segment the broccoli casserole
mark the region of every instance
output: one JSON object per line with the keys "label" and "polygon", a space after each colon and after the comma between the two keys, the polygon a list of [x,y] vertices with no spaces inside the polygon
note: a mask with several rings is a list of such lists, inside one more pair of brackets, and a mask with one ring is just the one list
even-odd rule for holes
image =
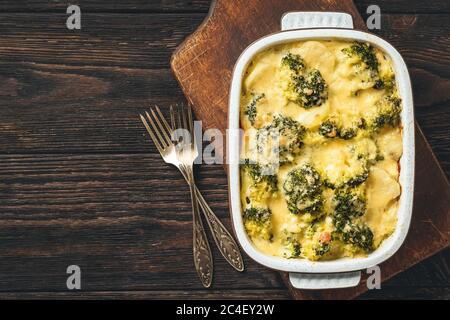
{"label": "broccoli casserole", "polygon": [[330,260],[339,258],[364,256],[376,249],[396,229],[398,202],[401,192],[399,181],[399,160],[402,154],[401,101],[397,91],[395,76],[390,58],[377,48],[365,43],[333,40],[295,42],[276,46],[257,54],[246,69],[241,90],[240,121],[244,136],[241,152],[241,200],[245,230],[257,248],[266,254],[288,258],[303,258],[311,260]]}

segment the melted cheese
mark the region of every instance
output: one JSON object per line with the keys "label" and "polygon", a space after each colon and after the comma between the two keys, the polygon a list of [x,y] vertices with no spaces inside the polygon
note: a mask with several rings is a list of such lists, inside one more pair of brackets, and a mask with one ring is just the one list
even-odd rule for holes
{"label": "melted cheese", "polygon": [[[319,220],[313,223],[316,217],[310,213],[294,214],[290,212],[283,190],[283,184],[291,170],[307,163],[313,165],[321,177],[334,184],[339,185],[367,169],[368,177],[362,186],[366,201],[365,213],[357,220],[368,226],[373,233],[373,249],[377,248],[396,228],[398,201],[401,191],[398,181],[399,173],[398,162],[402,153],[402,134],[400,126],[384,128],[370,135],[366,130],[359,130],[356,136],[347,140],[337,138],[329,139],[318,133],[318,128],[327,119],[335,119],[343,127],[353,126],[360,118],[372,118],[377,113],[377,103],[387,94],[386,90],[375,89],[367,80],[367,70],[357,70],[354,61],[344,54],[342,49],[349,47],[353,43],[331,40],[297,42],[276,46],[257,55],[248,67],[243,81],[241,99],[241,127],[246,133],[240,157],[255,159],[255,148],[251,146],[257,136],[248,132],[260,129],[271,124],[274,115],[282,115],[298,121],[306,131],[299,154],[295,155],[292,162],[282,165],[277,169],[278,191],[270,196],[254,186],[250,176],[246,174],[241,174],[241,197],[243,209],[251,205],[268,208],[271,212],[272,237],[260,236],[251,230],[247,230],[254,244],[260,251],[273,256],[290,257],[289,250],[286,246],[286,234],[293,235],[301,246],[301,257],[312,260],[362,256],[368,253],[341,239],[329,239],[329,235],[334,235],[336,230],[332,219],[335,191],[328,188],[323,188],[323,214]],[[328,98],[321,105],[306,109],[289,100],[283,92],[289,79],[289,73],[281,67],[280,61],[288,53],[300,55],[308,69],[318,69],[328,87]],[[392,72],[391,60],[376,48],[380,77]],[[265,97],[257,103],[257,112],[253,124],[249,121],[245,109],[251,102],[254,95],[263,93]],[[325,242],[332,243],[328,253],[323,256],[317,256],[317,244]],[[370,167],[360,159],[362,157],[371,163]]]}

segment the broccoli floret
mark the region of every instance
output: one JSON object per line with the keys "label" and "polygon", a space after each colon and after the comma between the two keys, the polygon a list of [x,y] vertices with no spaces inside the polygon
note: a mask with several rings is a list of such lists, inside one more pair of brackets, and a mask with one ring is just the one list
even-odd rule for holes
{"label": "broccoli floret", "polygon": [[350,57],[357,55],[356,56],[364,63],[367,68],[376,73],[378,73],[378,68],[379,64],[373,48],[370,44],[359,42],[355,42],[349,47],[341,50]]}
{"label": "broccoli floret", "polygon": [[322,105],[328,97],[328,87],[319,70],[314,69],[304,75],[294,75],[288,88],[288,99],[296,103],[302,107],[308,109]]}
{"label": "broccoli floret", "polygon": [[366,199],[361,189],[344,187],[343,188],[337,189],[333,198],[334,210],[332,215],[333,223],[337,232],[342,232],[350,225],[352,220],[356,218],[360,217],[365,214],[366,208]]}
{"label": "broccoli floret", "polygon": [[289,117],[279,115],[274,117],[272,126],[278,129],[279,129],[280,133],[284,135],[289,138],[296,139],[296,143],[301,143],[301,139],[304,136],[306,129],[298,122]]}
{"label": "broccoli floret", "polygon": [[365,252],[369,252],[373,250],[373,240],[374,236],[372,230],[367,226],[363,224],[361,225],[356,224],[356,225],[352,224],[342,232],[342,239],[344,243],[348,243],[353,245],[365,251]]}
{"label": "broccoli floret", "polygon": [[309,164],[306,164],[301,167],[294,169],[289,172],[283,185],[283,189],[290,212],[294,214],[302,214],[306,213],[315,214],[319,214],[322,210],[323,204],[322,189],[322,185],[319,173]]}
{"label": "broccoli floret", "polygon": [[375,83],[373,87],[373,88],[378,89],[383,89],[385,85],[384,81],[380,79],[377,79],[375,82]]}
{"label": "broccoli floret", "polygon": [[383,155],[379,153],[378,152],[375,158],[376,163],[377,162],[379,161],[383,161],[385,159]]}
{"label": "broccoli floret", "polygon": [[339,135],[342,139],[347,140],[348,140],[356,136],[357,134],[357,129],[353,128],[344,128],[340,130]]}
{"label": "broccoli floret", "polygon": [[[385,88],[385,81],[388,82],[388,79],[381,79],[379,69],[379,63],[375,53],[374,48],[370,44],[358,42],[355,42],[349,47],[342,49],[342,52],[348,56],[352,61],[355,67],[355,74],[361,77],[362,84],[363,88],[367,88],[372,87],[376,89],[380,89]],[[357,95],[358,91],[354,92],[354,94]]]}
{"label": "broccoli floret", "polygon": [[287,116],[278,115],[273,118],[272,124],[266,126],[259,130],[257,135],[258,147],[257,145],[258,152],[263,153],[267,151],[266,148],[270,148],[274,146],[270,143],[268,143],[268,139],[273,139],[277,138],[277,147],[274,151],[278,153],[278,159],[280,164],[284,164],[293,161],[294,157],[299,153],[302,145],[302,140],[306,131],[306,129],[298,122]]}
{"label": "broccoli floret", "polygon": [[301,244],[297,241],[290,243],[291,256],[292,258],[299,257],[301,253]]}
{"label": "broccoli floret", "polygon": [[286,66],[287,67],[292,71],[297,74],[301,71],[304,70],[305,66],[304,62],[300,55],[289,53],[282,58],[282,63],[281,61],[282,66]]}
{"label": "broccoli floret", "polygon": [[398,125],[400,121],[401,107],[401,99],[393,96],[389,96],[382,100],[379,106],[379,110],[377,116],[372,120],[371,127],[372,131],[376,132],[385,126],[389,126],[394,127]]}
{"label": "broccoli floret", "polygon": [[369,175],[369,170],[366,168],[364,168],[363,172],[349,179],[344,184],[350,187],[355,187],[360,185],[366,181]]}
{"label": "broccoli floret", "polygon": [[266,208],[256,207],[250,207],[245,209],[243,213],[244,225],[247,232],[250,236],[255,237],[260,237],[269,241],[272,237],[272,223],[271,218],[272,214],[270,209]]}
{"label": "broccoli floret", "polygon": [[391,94],[395,86],[395,75],[390,75],[378,79],[376,80],[374,85],[373,88],[378,89],[384,89]]}
{"label": "broccoli floret", "polygon": [[364,118],[360,118],[357,122],[356,124],[359,129],[366,129],[367,127],[367,122]]}
{"label": "broccoli floret", "polygon": [[332,215],[332,218],[333,224],[335,228],[338,233],[343,231],[344,229],[350,222],[346,214],[342,212],[338,213],[339,212],[334,211]]}
{"label": "broccoli floret", "polygon": [[322,181],[322,185],[327,188],[334,190],[336,187],[337,186],[328,179],[329,178],[324,178]]}
{"label": "broccoli floret", "polygon": [[356,136],[358,131],[358,126],[353,127],[345,128],[340,127],[335,121],[328,119],[321,124],[319,128],[319,133],[324,136],[328,138],[334,138],[338,137],[345,140],[348,140]]}
{"label": "broccoli floret", "polygon": [[[391,94],[395,88],[395,75],[390,72],[384,72],[378,67],[380,66],[374,48],[370,44],[358,42],[355,42],[349,47],[342,49],[342,50],[348,57],[353,58],[356,62],[355,64],[358,68],[356,73],[365,75],[363,81],[369,84],[375,89],[384,89],[386,92]],[[356,96],[359,92],[355,92]]]}
{"label": "broccoli floret", "polygon": [[365,212],[366,208],[366,200],[364,196],[359,192],[358,193],[355,189],[348,188],[344,189],[340,189],[335,192],[334,200],[335,204],[335,213],[342,214],[349,218],[349,219],[362,216]]}
{"label": "broccoli floret", "polygon": [[319,70],[315,69],[310,70],[306,70],[304,62],[300,55],[289,53],[283,57],[280,66],[289,68],[290,74],[289,82],[285,90],[285,94],[288,99],[296,103],[306,109],[321,105],[328,97],[328,88]]}
{"label": "broccoli floret", "polygon": [[354,220],[364,215],[366,210],[366,200],[364,195],[355,188],[347,188],[343,189],[337,190],[334,197],[335,208],[332,216],[334,225],[337,233],[341,238],[344,243],[351,244],[367,252],[373,249],[373,234],[370,228],[363,224],[354,223]]}
{"label": "broccoli floret", "polygon": [[257,95],[253,95],[253,98],[251,102],[245,108],[244,114],[247,115],[248,119],[252,126],[253,125],[254,125],[257,113],[257,103],[266,96],[265,95],[263,92],[263,94]]}
{"label": "broccoli floret", "polygon": [[323,256],[330,251],[331,247],[329,243],[325,243],[319,242],[317,246],[314,248],[315,254],[316,256],[321,257]]}
{"label": "broccoli floret", "polygon": [[357,158],[361,161],[361,168],[359,172],[350,177],[346,177],[343,179],[339,179],[336,181],[332,182],[328,177],[324,177],[322,181],[322,185],[327,188],[334,190],[336,189],[340,190],[348,188],[355,188],[359,186],[365,182],[368,178],[369,174],[369,167],[373,164],[370,160]]}
{"label": "broccoli floret", "polygon": [[296,237],[295,234],[289,233],[289,232],[285,230],[284,232],[285,234],[284,245],[288,252],[283,255],[287,258],[296,258],[300,256],[301,254],[301,245],[299,241]]}
{"label": "broccoli floret", "polygon": [[319,133],[324,136],[329,138],[333,138],[339,136],[339,130],[337,125],[334,121],[330,120],[326,120],[320,125],[319,129]]}
{"label": "broccoli floret", "polygon": [[244,172],[248,174],[251,178],[253,182],[253,185],[259,187],[263,187],[265,192],[272,194],[278,191],[277,182],[277,176],[274,174],[269,174],[265,171],[269,169],[265,168],[258,163],[251,162],[249,159],[245,159],[242,165]]}

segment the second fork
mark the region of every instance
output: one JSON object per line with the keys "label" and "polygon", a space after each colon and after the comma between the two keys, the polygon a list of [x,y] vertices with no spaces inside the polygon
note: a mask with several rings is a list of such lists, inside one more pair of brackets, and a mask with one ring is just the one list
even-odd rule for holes
{"label": "second fork", "polygon": [[[198,155],[198,152],[195,141],[195,136],[193,128],[192,113],[190,107],[186,108],[182,105],[175,109],[171,107],[171,116],[172,128],[174,128],[174,137],[178,142],[175,147],[179,164],[179,168],[186,177],[190,188],[192,208],[193,208],[193,245],[194,263],[198,274],[204,286],[207,287],[211,286],[213,271],[213,264],[212,255],[200,215],[194,179],[193,168],[193,164]],[[183,140],[179,141],[180,136]]]}

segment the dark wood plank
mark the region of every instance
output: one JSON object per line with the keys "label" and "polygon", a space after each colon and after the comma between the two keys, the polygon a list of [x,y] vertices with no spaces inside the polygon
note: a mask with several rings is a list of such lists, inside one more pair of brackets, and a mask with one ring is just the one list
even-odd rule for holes
{"label": "dark wood plank", "polygon": [[205,14],[127,14],[101,13],[87,13],[82,16],[81,30],[72,31],[66,28],[66,16],[64,12],[31,14],[27,13],[8,13],[0,14],[0,55],[2,63],[23,62],[89,66],[122,67],[143,69],[168,67],[171,54],[185,37],[194,31],[204,18]]}
{"label": "dark wood plank", "polygon": [[[151,104],[158,104],[168,116],[167,108],[170,104],[184,101],[183,95],[168,69],[143,70],[119,68],[69,67],[63,65],[13,64],[11,68],[6,64],[0,64],[0,73],[5,81],[0,83],[0,116],[2,120],[0,124],[0,153],[52,153],[133,152],[155,152],[153,145],[148,143],[144,130],[136,115]],[[447,125],[450,121],[447,102],[432,104],[435,97],[431,97],[416,108],[416,116],[448,176],[450,175],[450,138]],[[435,92],[432,85],[427,86],[427,90],[415,91],[418,101],[423,96]],[[421,81],[416,81],[415,86],[419,88]],[[78,90],[73,90],[74,85]]]}
{"label": "dark wood plank", "polygon": [[[383,14],[381,21],[381,30],[373,30],[373,32],[389,41],[403,56],[409,67],[419,68],[432,73],[447,81],[441,85],[448,86],[448,80],[450,77],[450,69],[449,65],[450,59],[448,53],[450,46],[450,34],[447,28],[441,28],[449,18],[448,14],[416,15],[392,14]],[[425,100],[419,100],[420,104]]]}
{"label": "dark wood plank", "polygon": [[[134,12],[138,13],[147,12],[207,12],[210,6],[211,0],[148,0],[144,1],[140,0],[120,0],[104,1],[80,0],[76,2],[81,8],[83,12]],[[374,4],[378,5],[381,9],[382,13],[450,13],[450,5],[448,1],[442,0],[431,0],[427,1],[415,0],[354,0],[360,13],[364,15],[368,6]],[[15,0],[3,0],[0,5],[0,11],[19,12],[35,12],[58,11],[65,11],[69,3],[62,1],[56,1],[38,0],[22,2]]]}
{"label": "dark wood plank", "polygon": [[146,300],[165,299],[163,300],[180,299],[184,300],[199,299],[223,299],[256,300],[284,300],[290,298],[288,292],[284,289],[267,289],[247,290],[243,289],[237,290],[230,290],[222,289],[220,290],[188,290],[190,291],[175,290],[161,291],[163,290],[145,291],[119,291],[67,292],[16,292],[0,293],[0,299],[23,299],[27,300],[40,299],[103,299]]}
{"label": "dark wood plank", "polygon": [[415,265],[389,280],[383,284],[383,288],[390,287],[404,288],[417,287],[443,287],[450,288],[450,248],[447,248],[422,262]]}
{"label": "dark wood plank", "polygon": [[[92,291],[123,290],[163,290],[200,289],[191,261],[191,215],[188,190],[179,173],[162,162],[158,155],[153,153],[146,155],[13,155],[0,157],[0,249],[1,256],[0,273],[0,291],[61,291],[65,289],[65,268],[70,264],[79,264],[83,271],[83,289]],[[280,288],[281,284],[277,273],[258,265],[245,256],[247,272],[241,275],[233,271],[214,250],[216,269],[214,284],[216,290],[267,288]],[[226,187],[226,177],[221,166],[204,166],[198,172],[199,186],[210,204],[225,224],[230,227]],[[437,255],[434,259],[421,264],[415,273],[406,272],[402,279],[393,282],[392,286],[438,286],[448,281],[448,268],[445,263],[444,255]],[[183,275],[183,285],[179,280],[178,275]]]}
{"label": "dark wood plank", "polygon": [[[123,154],[111,155],[107,154],[87,155],[0,155],[0,204],[1,220],[28,219],[33,220],[47,217],[49,220],[69,217],[80,219],[104,215],[113,218],[119,218],[131,208],[134,214],[148,215],[151,211],[151,217],[157,219],[181,219],[189,222],[191,217],[188,188],[180,173],[169,165],[165,164],[159,155],[155,152],[150,154]],[[197,170],[199,187],[204,190],[204,195],[222,218],[229,219],[227,202],[226,175],[220,165],[209,165]],[[130,208],[130,202],[136,205]],[[71,212],[68,217],[66,212]]]}
{"label": "dark wood plank", "polygon": [[366,300],[393,300],[397,299],[402,300],[450,300],[450,287],[400,287],[402,288],[394,287],[378,290],[371,290],[359,297],[359,299]]}
{"label": "dark wood plank", "polygon": [[388,0],[353,0],[363,18],[367,17],[366,13],[367,7],[374,4],[379,6],[382,14],[385,13],[409,13],[413,14],[422,13],[450,13],[450,3],[445,0],[430,0],[426,1],[414,0],[394,0],[396,1]]}
{"label": "dark wood plank", "polygon": [[[64,289],[66,261],[92,262],[87,268],[86,289],[95,290],[86,297],[189,297],[191,290],[193,297],[238,297],[249,299],[254,293],[283,295],[278,275],[245,259],[249,269],[245,275],[234,274],[217,254],[215,291],[201,290],[192,268],[189,243],[180,239],[174,242],[154,228],[190,238],[190,210],[186,187],[178,174],[164,165],[149,142],[135,116],[148,103],[168,104],[183,101],[183,95],[167,69],[170,53],[201,22],[207,11],[208,1],[192,0],[147,1],[134,6],[132,1],[93,1],[82,3],[83,30],[69,33],[64,27],[66,3],[46,1],[20,2],[7,0],[0,3],[0,12],[48,12],[53,13],[0,15],[0,119],[0,153],[12,155],[1,157],[0,174],[0,239],[7,243],[0,246],[0,290],[18,291],[25,290],[48,291],[41,293],[1,293],[0,297],[65,297],[67,293],[50,293]],[[415,96],[418,119],[449,174],[448,93],[448,57],[442,54],[448,51],[447,15],[386,15],[385,12],[448,12],[448,2],[436,1],[413,4],[402,1],[379,1],[383,14],[383,28],[379,33],[399,48],[413,70],[414,87],[422,93]],[[448,297],[448,290],[440,285],[448,276],[448,262],[439,254],[385,283],[388,288],[367,297]],[[206,196],[216,211],[229,226],[226,198],[226,179],[221,168],[204,167],[200,171],[199,180]],[[181,274],[185,283],[182,289],[174,279]],[[368,1],[356,1],[361,12]],[[165,248],[165,254],[153,250],[158,245]],[[177,14],[140,14],[170,11]],[[155,275],[160,269],[163,275],[161,280]],[[122,153],[111,156],[97,153]],[[173,265],[163,270],[168,260]],[[54,156],[41,153],[68,154]],[[100,290],[134,290],[121,292]]]}
{"label": "dark wood plank", "polygon": [[[122,13],[131,12],[135,13],[152,12],[208,12],[211,0],[127,0],[119,0],[105,1],[99,0],[95,1],[89,0],[80,0],[75,3],[80,6],[82,12],[118,12]],[[55,1],[41,0],[25,1],[3,0],[0,4],[0,11],[15,12],[45,12],[52,11],[65,12],[70,3],[66,1]]]}
{"label": "dark wood plank", "polygon": [[448,127],[450,120],[449,104],[447,102],[441,104],[429,106],[425,108],[416,108],[416,118],[426,136],[442,167],[448,178],[450,178],[450,133]]}
{"label": "dark wood plank", "polygon": [[[78,264],[82,269],[84,289],[92,291],[131,290],[174,290],[201,289],[192,261],[191,226],[191,211],[188,188],[178,172],[164,163],[158,154],[145,155],[68,155],[0,156],[0,291],[65,291],[66,267],[71,264]],[[246,272],[242,274],[236,272],[225,262],[214,248],[215,264],[215,275],[213,288],[233,289],[282,288],[278,274],[245,258]],[[199,186],[212,207],[225,224],[231,227],[227,205],[226,178],[220,166],[205,168],[198,177]]]}
{"label": "dark wood plank", "polygon": [[[16,299],[23,300],[46,299],[89,299],[121,299],[143,300],[166,299],[180,299],[184,300],[197,299],[228,299],[251,300],[285,300],[290,298],[286,290],[281,289],[267,290],[263,289],[251,290],[195,290],[183,291],[179,290],[159,291],[130,291],[76,292],[16,292],[0,293],[0,299]],[[448,300],[450,297],[450,289],[447,287],[391,287],[379,290],[370,290],[358,299],[369,300],[415,299],[419,300],[430,299]]]}
{"label": "dark wood plank", "polygon": [[[144,133],[135,116],[147,105],[156,103],[166,107],[170,104],[183,101],[183,94],[167,68],[170,51],[202,20],[203,15],[166,15],[140,15],[133,19],[134,25],[130,26],[129,21],[134,15],[120,15],[94,14],[86,18],[89,22],[99,24],[93,29],[85,30],[79,35],[68,36],[66,30],[60,26],[56,14],[35,14],[30,17],[25,14],[12,14],[0,20],[0,26],[4,25],[6,31],[0,35],[0,67],[0,116],[3,120],[0,138],[0,151],[11,153],[42,152],[142,152],[146,147],[142,139],[136,139]],[[438,26],[445,24],[450,16],[442,15],[400,16],[400,20],[414,20],[406,33],[403,26],[394,16],[385,17],[386,30],[382,35],[399,45],[401,50],[410,66],[416,94],[417,116],[420,124],[424,124],[425,133],[431,140],[448,174],[450,170],[446,161],[450,144],[446,128],[450,116],[445,107],[450,95],[449,68],[445,54],[435,53],[435,60],[429,59],[433,45],[439,45],[439,52],[448,52],[449,45],[447,32]],[[148,21],[155,21],[156,30],[159,36],[147,31]],[[135,40],[128,40],[132,28]],[[434,125],[441,118],[441,126]],[[429,49],[415,50],[416,46]],[[148,49],[150,41],[154,44]],[[177,29],[178,34],[171,35]]]}
{"label": "dark wood plank", "polygon": [[[0,35],[0,56],[2,62],[26,62],[52,64],[125,67],[142,69],[168,67],[171,54],[186,36],[192,33],[207,14],[126,14],[92,13],[83,15],[82,29],[78,31],[70,31],[65,28],[65,15],[58,13],[40,13],[31,15],[27,13],[9,13],[0,15],[0,27],[2,31]],[[420,68],[446,78],[450,76],[449,58],[447,54],[450,43],[448,32],[443,26],[448,22],[449,14],[414,15],[382,14],[382,29],[375,32],[390,41],[402,54],[410,66]],[[252,40],[242,40],[247,43]]]}
{"label": "dark wood plank", "polygon": [[[169,70],[165,69],[151,70],[100,68],[85,67],[81,68],[69,68],[65,66],[41,65],[32,65],[30,70],[23,69],[22,76],[19,68],[15,69],[16,75],[11,74],[3,84],[9,88],[8,81],[15,87],[18,80],[17,88],[4,89],[2,92],[11,94],[0,101],[0,132],[0,149],[2,153],[76,153],[105,152],[131,153],[154,152],[157,151],[149,141],[138,115],[151,105],[160,105],[166,113],[170,104],[183,101],[183,96]],[[21,88],[29,85],[28,89],[23,92]],[[10,68],[4,66],[4,70],[11,72]]]}

